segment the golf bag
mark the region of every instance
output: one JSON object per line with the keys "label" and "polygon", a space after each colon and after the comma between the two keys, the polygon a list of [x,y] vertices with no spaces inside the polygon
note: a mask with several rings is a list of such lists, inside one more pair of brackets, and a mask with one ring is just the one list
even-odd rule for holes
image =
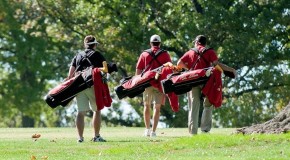
{"label": "golf bag", "polygon": [[[52,108],[56,108],[59,104],[60,105],[64,107],[69,104],[69,103],[76,95],[78,93],[94,85],[93,76],[93,70],[95,70],[91,67],[88,67],[78,75],[70,79],[65,81],[49,91],[45,98],[46,103]],[[108,66],[108,73],[116,72],[118,71],[117,67],[115,63],[109,63]]]}
{"label": "golf bag", "polygon": [[147,87],[151,86],[150,81],[154,79],[156,72],[154,71],[148,71],[141,75],[136,75],[132,77],[127,77],[121,80],[121,84],[116,87],[115,86],[115,91],[119,99],[121,99],[127,97],[133,98],[138,95],[144,92]]}
{"label": "golf bag", "polygon": [[209,68],[200,69],[196,70],[192,70],[181,72],[175,73],[168,76],[167,79],[165,79],[161,81],[162,89],[163,93],[167,94],[168,93],[173,92],[178,95],[180,95],[188,92],[194,87],[203,84],[205,84],[208,80],[211,74],[211,72],[213,69],[213,67],[209,67]]}
{"label": "golf bag", "polygon": [[88,68],[80,74],[70,79],[65,81],[49,91],[45,98],[46,103],[52,108],[56,108],[59,104],[60,105],[64,107],[76,96],[76,94],[92,86],[93,84],[92,71],[92,67]]}

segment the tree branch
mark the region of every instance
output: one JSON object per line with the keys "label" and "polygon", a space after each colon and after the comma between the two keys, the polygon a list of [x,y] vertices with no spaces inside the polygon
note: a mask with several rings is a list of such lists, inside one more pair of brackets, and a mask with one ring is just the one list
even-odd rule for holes
{"label": "tree branch", "polygon": [[194,6],[197,13],[203,14],[203,10],[201,5],[199,4],[197,0],[192,0],[192,2]]}
{"label": "tree branch", "polygon": [[285,84],[281,83],[283,84],[276,84],[262,87],[258,87],[250,89],[244,90],[243,91],[232,94],[231,95],[231,96],[227,94],[228,95],[223,95],[224,97],[229,98],[235,96],[233,97],[238,97],[243,95],[244,94],[249,93],[255,91],[266,91],[270,89],[278,87],[289,86],[289,84]]}
{"label": "tree branch", "polygon": [[162,47],[166,50],[175,52],[176,54],[179,58],[183,56],[182,55],[184,54],[184,52],[174,47],[164,46]]}
{"label": "tree branch", "polygon": [[[83,33],[76,31],[78,30],[73,29],[73,27],[74,25],[70,25],[75,23],[71,22],[64,21],[66,20],[63,17],[59,16],[58,15],[61,15],[63,14],[58,11],[60,10],[55,10],[58,14],[57,16],[56,14],[52,13],[50,13],[50,11],[43,5],[38,1],[40,0],[37,0],[38,5],[44,10],[46,14],[48,14],[51,18],[56,17],[53,19],[57,20],[56,19],[61,21],[65,27],[66,27],[71,30],[71,31],[76,33],[84,37],[85,35]],[[77,25],[76,23],[75,26],[76,24]]]}
{"label": "tree branch", "polygon": [[9,48],[2,47],[1,46],[0,51],[8,51],[15,54],[15,50],[14,52],[13,50]]}

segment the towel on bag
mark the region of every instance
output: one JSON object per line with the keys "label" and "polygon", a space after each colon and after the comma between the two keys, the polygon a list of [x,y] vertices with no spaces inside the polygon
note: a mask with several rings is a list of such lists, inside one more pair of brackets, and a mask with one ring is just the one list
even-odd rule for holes
{"label": "towel on bag", "polygon": [[109,89],[107,83],[105,83],[103,82],[101,72],[99,68],[94,68],[93,71],[93,75],[94,89],[96,100],[97,110],[101,110],[105,107],[110,107],[112,102],[112,99],[110,95]]}
{"label": "towel on bag", "polygon": [[202,91],[203,94],[208,97],[209,101],[215,108],[219,108],[221,106],[222,102],[222,85],[221,72],[219,70],[215,69],[213,69],[212,72],[212,74],[207,82],[203,88]]}

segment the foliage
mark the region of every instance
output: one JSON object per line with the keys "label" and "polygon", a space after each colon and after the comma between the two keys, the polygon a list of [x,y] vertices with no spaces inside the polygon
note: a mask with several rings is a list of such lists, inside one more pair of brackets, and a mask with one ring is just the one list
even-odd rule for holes
{"label": "foliage", "polygon": [[[88,34],[94,34],[101,44],[98,48],[108,60],[116,62],[119,68],[119,73],[112,74],[110,80],[111,92],[123,76],[134,75],[136,62],[141,51],[149,47],[149,39],[152,34],[159,34],[163,40],[162,47],[168,50],[175,62],[192,46],[191,41],[197,34],[205,34],[209,39],[209,45],[215,49],[219,55],[220,61],[237,69],[239,76],[235,81],[224,77],[224,102],[221,109],[216,110],[214,117],[217,126],[241,126],[267,120],[271,117],[290,101],[289,92],[290,80],[289,45],[289,18],[290,13],[288,0],[274,1],[255,0],[231,1],[204,1],[194,0],[190,1],[180,0],[159,1],[155,0],[140,1],[134,0],[105,0],[101,1],[95,0],[84,1],[70,0],[22,0],[14,1],[2,0],[0,4],[0,62],[1,66],[0,71],[0,104],[2,109],[0,113],[3,126],[23,126],[27,124],[17,122],[26,117],[35,120],[29,126],[42,125],[47,126],[60,125],[66,111],[65,109],[52,110],[44,104],[43,97],[52,86],[66,77],[69,64],[72,58],[82,47],[83,37]],[[168,103],[162,110],[163,120],[169,127],[186,126],[186,97],[181,95],[180,100],[182,111],[178,113],[171,112]],[[138,114],[142,116],[142,107],[140,107],[140,98],[127,99]],[[123,120],[121,115],[118,120],[107,117],[108,122],[122,120],[124,125],[130,125],[130,119]],[[112,112],[122,115],[116,102],[112,108]],[[137,120],[131,123],[140,123],[141,122]],[[116,95],[112,94],[118,102]],[[40,118],[45,116],[48,120]]]}

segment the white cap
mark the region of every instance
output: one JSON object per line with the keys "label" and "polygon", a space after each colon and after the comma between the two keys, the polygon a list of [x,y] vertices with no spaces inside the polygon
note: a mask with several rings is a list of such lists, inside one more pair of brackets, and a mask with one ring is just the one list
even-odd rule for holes
{"label": "white cap", "polygon": [[150,42],[161,42],[161,40],[160,36],[155,34],[156,35],[152,35],[150,39]]}
{"label": "white cap", "polygon": [[100,43],[96,41],[96,39],[92,42],[85,43],[87,44],[85,45],[98,44]]}

